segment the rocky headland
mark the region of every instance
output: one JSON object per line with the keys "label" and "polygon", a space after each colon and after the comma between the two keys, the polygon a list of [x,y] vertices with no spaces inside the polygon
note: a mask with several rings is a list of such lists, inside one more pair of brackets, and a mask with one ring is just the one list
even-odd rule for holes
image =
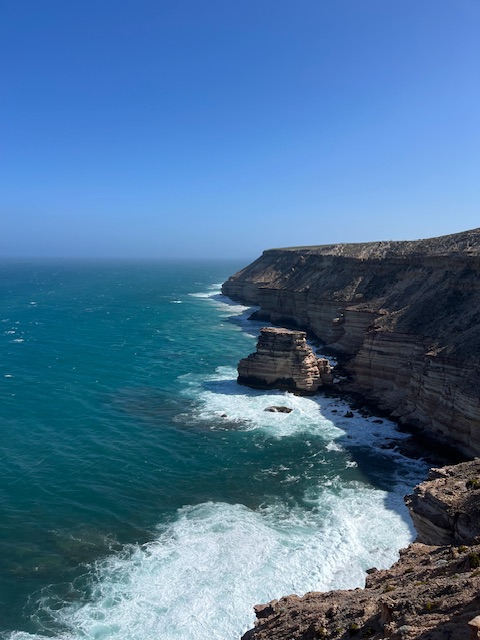
{"label": "rocky headland", "polygon": [[[223,293],[237,301],[261,307],[254,317],[293,329],[307,331],[338,356],[342,370],[349,377],[342,387],[424,435],[433,447],[440,443],[471,458],[480,455],[480,228],[462,233],[420,241],[329,245],[269,250],[223,285]],[[365,638],[403,640],[465,640],[480,638],[480,460],[431,470],[429,479],[419,485],[406,501],[418,534],[416,541],[400,553],[400,559],[390,570],[369,569],[365,589],[291,595],[255,608],[257,619],[255,628],[244,635],[243,640],[296,640]],[[238,368],[240,377],[266,379],[265,368],[259,377],[245,364]],[[261,366],[271,367],[273,361],[266,359]]]}
{"label": "rocky headland", "polygon": [[256,351],[240,361],[238,368],[238,382],[249,387],[264,389],[276,388],[288,390],[299,394],[306,395],[314,393],[325,383],[330,383],[333,378],[328,360],[324,358],[317,358],[306,341],[306,333],[302,331],[289,330],[284,328],[266,327],[261,329]]}
{"label": "rocky headland", "polygon": [[223,286],[223,293],[237,301],[260,306],[258,317],[279,325],[308,331],[339,356],[350,381],[348,387],[395,418],[461,450],[467,455],[480,455],[480,360],[480,228],[467,232],[420,241],[330,245],[267,250],[253,263],[230,278]]}
{"label": "rocky headland", "polygon": [[480,638],[480,460],[431,470],[430,478],[419,486],[407,501],[419,533],[417,541],[401,552],[399,560],[388,570],[378,570],[373,567],[369,570],[364,589],[308,593],[302,597],[292,595],[255,607],[257,618],[255,628],[244,635],[242,640],[307,640],[322,639],[343,640],[361,638],[401,640],[466,640]]}

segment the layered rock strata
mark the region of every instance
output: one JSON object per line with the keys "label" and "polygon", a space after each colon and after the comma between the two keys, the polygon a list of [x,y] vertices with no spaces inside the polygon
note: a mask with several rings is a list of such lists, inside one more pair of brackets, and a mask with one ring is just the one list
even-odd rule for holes
{"label": "layered rock strata", "polygon": [[[415,524],[419,524],[419,539],[401,552],[399,561],[388,570],[369,569],[364,589],[308,593],[302,597],[292,595],[255,607],[257,618],[255,628],[244,635],[242,640],[306,640],[323,639],[348,640],[358,638],[401,640],[467,640],[480,637],[480,511],[480,461],[433,470],[429,480],[419,485],[408,502]],[[448,540],[455,545],[438,544],[439,540]]]}
{"label": "layered rock strata", "polygon": [[275,323],[309,330],[330,348],[343,356],[346,371],[351,377],[350,389],[357,391],[401,422],[418,427],[452,444],[469,455],[480,455],[480,228],[467,232],[426,240],[407,242],[382,242],[268,250],[256,261],[229,279],[223,286],[223,293],[244,303],[259,305],[261,317]]}
{"label": "layered rock strata", "polygon": [[238,383],[255,388],[266,389],[274,388],[287,390],[300,394],[314,394],[324,382],[331,382],[332,378],[330,365],[325,358],[317,358],[307,343],[305,332],[271,327],[266,327],[261,329],[256,351],[240,361],[238,368]]}

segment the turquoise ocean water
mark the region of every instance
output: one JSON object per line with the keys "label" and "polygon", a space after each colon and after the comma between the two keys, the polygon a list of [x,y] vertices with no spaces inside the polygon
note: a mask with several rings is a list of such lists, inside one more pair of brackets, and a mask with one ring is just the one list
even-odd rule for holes
{"label": "turquoise ocean water", "polygon": [[[378,425],[373,418],[343,418],[347,407],[333,398],[300,398],[281,392],[256,392],[235,384],[237,360],[254,350],[259,324],[248,321],[249,310],[220,296],[220,283],[243,265],[231,263],[4,262],[0,266],[0,392],[1,396],[0,499],[0,639],[21,640],[44,638],[112,640],[236,640],[254,621],[252,606],[289,593],[362,586],[366,567],[385,567],[396,560],[398,549],[409,542],[413,531],[401,498],[427,472],[425,463],[406,458],[383,443],[404,438],[388,421]],[[271,403],[291,406],[291,414],[276,414],[263,411]]]}

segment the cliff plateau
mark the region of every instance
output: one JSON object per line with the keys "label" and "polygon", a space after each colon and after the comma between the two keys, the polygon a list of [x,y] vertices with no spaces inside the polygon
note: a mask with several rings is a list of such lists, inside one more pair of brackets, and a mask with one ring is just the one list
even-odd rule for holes
{"label": "cliff plateau", "polygon": [[309,331],[341,357],[351,381],[348,386],[403,423],[418,427],[470,455],[480,455],[480,228],[453,235],[418,241],[328,245],[267,250],[254,262],[230,278],[223,286],[223,293],[235,300],[261,307],[261,317],[275,323]]}

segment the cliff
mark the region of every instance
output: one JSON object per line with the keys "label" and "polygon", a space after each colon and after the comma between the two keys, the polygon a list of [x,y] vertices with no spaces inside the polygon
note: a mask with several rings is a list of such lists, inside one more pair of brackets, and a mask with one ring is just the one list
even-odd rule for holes
{"label": "cliff", "polygon": [[263,389],[276,388],[288,390],[298,394],[308,395],[316,392],[324,381],[332,382],[329,361],[323,358],[317,358],[306,341],[306,333],[302,331],[297,331],[280,328],[268,327],[261,329],[256,351],[240,361],[238,367],[238,383],[248,386]]}
{"label": "cliff", "polygon": [[448,442],[469,455],[480,455],[480,430],[479,426],[480,392],[480,229],[443,237],[409,242],[383,242],[331,245],[268,250],[253,263],[230,278],[223,286],[223,293],[235,300],[261,307],[261,317],[273,322],[310,331],[330,349],[341,355],[350,380],[349,389],[356,391],[403,423],[418,427],[440,440]]}
{"label": "cliff", "polygon": [[318,639],[347,640],[358,638],[401,640],[465,640],[480,638],[480,503],[480,460],[433,470],[428,480],[417,487],[413,496],[407,499],[415,524],[420,526],[417,541],[401,552],[399,561],[390,569],[379,571],[372,567],[368,572],[365,588],[345,591],[311,592],[302,597],[292,595],[255,607],[257,618],[255,628],[244,635],[243,640],[311,640]]}

